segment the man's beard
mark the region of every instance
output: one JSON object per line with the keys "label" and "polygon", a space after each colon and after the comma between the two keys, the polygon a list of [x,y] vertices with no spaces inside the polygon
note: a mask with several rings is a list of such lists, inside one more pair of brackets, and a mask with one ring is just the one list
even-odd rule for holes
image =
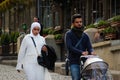
{"label": "man's beard", "polygon": [[73,26],[72,30],[78,38],[81,38],[84,28],[82,25],[80,28],[74,27]]}

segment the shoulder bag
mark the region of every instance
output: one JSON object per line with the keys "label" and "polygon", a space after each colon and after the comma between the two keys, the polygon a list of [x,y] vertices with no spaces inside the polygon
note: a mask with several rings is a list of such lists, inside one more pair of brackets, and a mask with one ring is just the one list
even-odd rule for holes
{"label": "shoulder bag", "polygon": [[36,46],[35,42],[32,36],[31,38],[34,44],[37,54],[38,54],[37,59],[38,64],[44,67],[46,67],[46,65],[43,57],[41,53],[41,55],[39,54],[37,49]]}

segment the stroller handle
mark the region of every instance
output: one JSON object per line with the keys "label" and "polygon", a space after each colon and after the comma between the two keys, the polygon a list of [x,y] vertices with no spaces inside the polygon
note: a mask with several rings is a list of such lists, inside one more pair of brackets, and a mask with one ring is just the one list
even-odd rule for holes
{"label": "stroller handle", "polygon": [[81,64],[84,64],[85,63],[87,59],[92,58],[98,58],[100,56],[94,55],[87,55],[83,56],[80,56]]}
{"label": "stroller handle", "polygon": [[100,56],[96,55],[86,55],[84,56],[79,57],[81,58],[98,58]]}

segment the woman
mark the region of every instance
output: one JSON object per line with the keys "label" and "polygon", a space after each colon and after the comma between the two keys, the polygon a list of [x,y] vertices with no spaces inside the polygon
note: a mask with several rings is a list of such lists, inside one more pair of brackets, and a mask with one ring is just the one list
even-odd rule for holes
{"label": "woman", "polygon": [[[37,63],[37,58],[38,54],[42,54],[41,53],[41,50],[47,51],[47,48],[43,45],[47,44],[45,43],[45,39],[41,36],[39,34],[41,27],[39,23],[37,22],[33,22],[31,26],[31,30],[30,34],[26,35],[23,40],[21,44],[20,50],[19,51],[17,64],[16,68],[19,73],[22,69],[23,69],[26,75],[27,79],[28,80],[51,80],[50,74],[49,73],[47,69],[48,68],[45,68],[41,66]],[[31,38],[32,36],[34,40],[36,45],[37,51],[36,50],[33,42]],[[38,50],[38,53],[37,52]]]}

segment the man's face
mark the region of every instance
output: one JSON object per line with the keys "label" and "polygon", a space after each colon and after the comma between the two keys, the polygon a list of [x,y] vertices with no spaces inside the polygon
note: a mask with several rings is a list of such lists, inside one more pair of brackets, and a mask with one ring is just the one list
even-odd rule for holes
{"label": "man's face", "polygon": [[82,26],[82,18],[76,18],[72,24],[73,26],[77,28],[81,28]]}
{"label": "man's face", "polygon": [[34,17],[34,22],[38,22],[38,18]]}

